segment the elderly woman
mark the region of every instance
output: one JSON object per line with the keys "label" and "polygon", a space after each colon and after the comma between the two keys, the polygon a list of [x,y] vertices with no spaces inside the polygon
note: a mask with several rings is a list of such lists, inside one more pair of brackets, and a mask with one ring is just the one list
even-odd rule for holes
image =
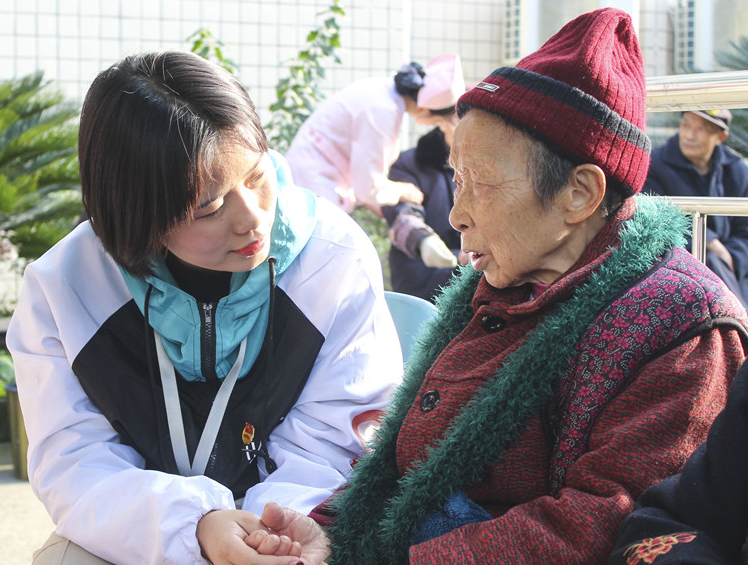
{"label": "elderly woman", "polygon": [[[348,485],[326,507],[331,513],[329,557],[322,536],[301,517],[274,505],[265,509],[263,522],[303,543],[303,558],[338,564],[477,563],[604,564],[614,542],[616,529],[644,488],[680,469],[724,404],[730,380],[745,358],[747,312],[719,279],[681,247],[687,223],[683,215],[660,199],[633,196],[642,189],[649,161],[645,121],[645,84],[641,54],[629,15],[609,7],[580,16],[514,68],[499,68],[462,97],[450,160],[458,184],[450,218],[472,260],[439,298],[440,314],[409,363],[406,378],[389,409],[370,454],[357,463]],[[248,540],[262,543],[270,537],[259,532]]]}

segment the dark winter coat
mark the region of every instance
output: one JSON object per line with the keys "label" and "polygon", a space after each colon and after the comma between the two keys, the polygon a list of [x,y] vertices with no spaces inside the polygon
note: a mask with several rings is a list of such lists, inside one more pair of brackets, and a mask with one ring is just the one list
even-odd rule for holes
{"label": "dark winter coat", "polygon": [[390,249],[389,258],[393,290],[417,296],[431,300],[438,289],[449,281],[454,272],[453,268],[428,268],[421,259],[418,251],[421,241],[428,235],[436,233],[457,256],[460,248],[460,234],[449,225],[448,217],[454,201],[453,171],[447,164],[449,149],[438,127],[420,138],[416,148],[403,152],[391,167],[389,178],[394,181],[411,182],[424,193],[423,205],[405,203],[381,208],[392,231],[393,244]]}

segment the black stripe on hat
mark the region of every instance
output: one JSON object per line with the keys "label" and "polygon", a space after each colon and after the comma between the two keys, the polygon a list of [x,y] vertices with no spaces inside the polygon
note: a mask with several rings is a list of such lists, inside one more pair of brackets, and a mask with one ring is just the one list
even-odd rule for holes
{"label": "black stripe on hat", "polygon": [[503,78],[521,87],[555,99],[592,119],[610,131],[617,137],[624,139],[648,153],[651,153],[651,141],[648,135],[638,127],[618,114],[607,105],[590,95],[579,89],[557,80],[528,70],[515,67],[502,67],[491,73],[490,77]]}

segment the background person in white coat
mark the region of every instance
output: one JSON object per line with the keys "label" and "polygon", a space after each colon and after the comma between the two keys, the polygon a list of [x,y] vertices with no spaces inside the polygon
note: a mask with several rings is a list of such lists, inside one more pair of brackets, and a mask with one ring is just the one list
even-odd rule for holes
{"label": "background person in white coat", "polygon": [[422,192],[411,183],[388,180],[388,170],[400,153],[399,133],[405,113],[412,115],[418,124],[435,125],[446,118],[441,112],[449,110],[465,89],[461,63],[458,54],[448,53],[432,58],[424,68],[415,63],[403,66],[394,77],[373,77],[354,82],[323,101],[299,129],[286,155],[295,182],[330,200],[349,213],[357,206],[365,206],[381,216],[381,206],[404,201],[420,204],[424,198]]}

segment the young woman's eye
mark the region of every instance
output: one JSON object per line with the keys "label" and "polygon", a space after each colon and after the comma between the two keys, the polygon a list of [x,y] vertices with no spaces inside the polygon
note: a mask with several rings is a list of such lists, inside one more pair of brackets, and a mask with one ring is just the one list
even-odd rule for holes
{"label": "young woman's eye", "polygon": [[262,183],[264,176],[264,172],[261,172],[251,177],[246,181],[245,186],[249,188],[253,188],[258,186]]}
{"label": "young woman's eye", "polygon": [[196,217],[197,220],[216,217],[220,215],[225,205],[221,205],[220,207],[213,211]]}

